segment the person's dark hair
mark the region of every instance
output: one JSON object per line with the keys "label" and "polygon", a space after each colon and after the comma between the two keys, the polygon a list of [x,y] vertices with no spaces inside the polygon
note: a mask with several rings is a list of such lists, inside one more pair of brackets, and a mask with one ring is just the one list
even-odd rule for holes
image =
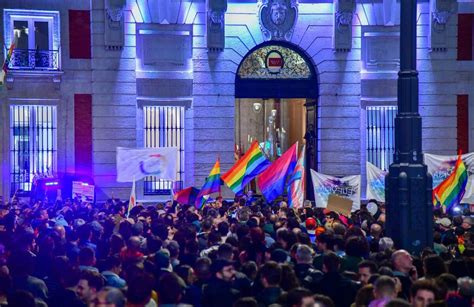
{"label": "person's dark hair", "polygon": [[386,276],[380,276],[375,282],[374,287],[375,291],[382,294],[385,293],[391,293],[395,294],[396,292],[396,284],[393,278]]}
{"label": "person's dark hair", "polygon": [[198,258],[195,263],[194,268],[196,276],[201,279],[209,278],[211,275],[210,267],[212,262],[209,258],[205,257],[201,258]]}
{"label": "person's dark hair", "polygon": [[0,294],[2,295],[6,295],[10,292],[12,285],[12,280],[9,274],[3,270],[0,270]]}
{"label": "person's dark hair", "polygon": [[274,286],[279,284],[281,280],[282,272],[282,270],[278,263],[277,263],[273,261],[268,261],[261,267],[259,273],[260,273],[260,277],[265,279],[269,285]]}
{"label": "person's dark hair", "polygon": [[310,297],[313,295],[312,292],[305,288],[300,287],[296,288],[295,288],[288,292],[287,297],[287,306],[297,306],[301,305],[302,301],[305,297]]}
{"label": "person's dark hair", "polygon": [[382,276],[386,276],[393,277],[394,275],[393,270],[388,266],[383,266],[379,268],[378,273]]}
{"label": "person's dark hair", "polygon": [[438,296],[438,289],[435,284],[433,280],[426,279],[424,280],[418,280],[413,283],[410,289],[410,296],[414,298],[419,290],[424,290],[433,292],[435,297],[437,298]]}
{"label": "person's dark hair", "polygon": [[112,269],[121,265],[121,262],[119,257],[117,256],[110,256],[103,261],[102,266],[103,270],[107,271]]}
{"label": "person's dark hair", "polygon": [[464,259],[454,259],[450,262],[449,267],[449,272],[458,278],[459,278],[470,275],[469,274],[469,270],[467,265]]}
{"label": "person's dark hair", "polygon": [[149,235],[147,238],[146,245],[148,253],[152,254],[158,252],[161,248],[163,244],[162,240],[157,236],[153,235]]}
{"label": "person's dark hair", "polygon": [[281,275],[281,280],[280,284],[282,289],[285,291],[289,291],[300,286],[300,283],[297,276],[295,272],[290,264],[284,263],[285,264],[280,264],[282,274]]}
{"label": "person's dark hair", "polygon": [[229,232],[229,225],[226,221],[222,221],[217,225],[217,229],[221,236],[227,236]]}
{"label": "person's dark hair", "polygon": [[314,295],[314,299],[316,303],[318,303],[324,307],[336,307],[333,301],[330,297],[323,295],[319,294],[315,294],[317,295]]}
{"label": "person's dark hair", "polygon": [[88,282],[88,286],[97,290],[98,291],[103,287],[105,283],[104,279],[100,273],[93,271],[87,270],[83,270],[85,271],[82,271],[79,279],[81,280],[85,280]]}
{"label": "person's dark hair", "polygon": [[128,287],[127,294],[127,301],[133,304],[146,304],[150,299],[155,281],[152,275],[144,271],[137,271],[126,279]]}
{"label": "person's dark hair", "polygon": [[219,246],[217,252],[217,258],[220,259],[225,259],[232,260],[233,256],[233,249],[232,245],[228,244],[229,243],[224,243]]}
{"label": "person's dark hair", "polygon": [[79,253],[79,264],[81,265],[85,265],[89,266],[94,264],[94,262],[95,254],[93,249],[89,247],[82,247]]}
{"label": "person's dark hair", "polygon": [[367,284],[359,289],[357,292],[354,302],[356,307],[357,306],[368,306],[370,302],[374,299],[374,286],[371,284]]}
{"label": "person's dark hair", "polygon": [[436,278],[436,282],[439,283],[437,282],[444,284],[448,291],[457,291],[458,288],[457,277],[449,273],[443,273]]}
{"label": "person's dark hair", "polygon": [[191,266],[187,265],[180,265],[175,268],[174,267],[174,271],[187,285],[189,279],[191,268],[192,270]]}
{"label": "person's dark hair", "polygon": [[183,280],[179,276],[174,273],[165,273],[160,277],[158,285],[158,293],[160,301],[160,304],[178,304],[180,301],[184,293],[184,290],[186,286]]}
{"label": "person's dark hair", "polygon": [[411,307],[412,305],[405,300],[399,298],[395,298],[397,299],[394,299],[385,304],[385,307]]}
{"label": "person's dark hair", "polygon": [[234,302],[233,307],[258,307],[258,302],[252,297],[243,297],[241,298],[240,298]]}
{"label": "person's dark hair", "polygon": [[23,290],[17,290],[7,295],[8,306],[29,307],[36,307],[36,303],[34,297],[30,292]]}
{"label": "person's dark hair", "polygon": [[108,286],[101,289],[102,292],[105,292],[105,298],[107,303],[115,306],[116,307],[124,307],[126,304],[126,300],[124,295],[122,291],[119,289],[112,287]]}
{"label": "person's dark hair", "polygon": [[328,272],[337,272],[339,269],[341,261],[339,257],[334,253],[333,252],[329,252],[323,256],[323,264],[327,271]]}
{"label": "person's dark hair", "polygon": [[430,255],[425,258],[424,257],[423,263],[425,271],[425,278],[435,278],[439,276],[444,273],[447,273],[447,270],[446,265],[441,257],[436,255]]}
{"label": "person's dark hair", "polygon": [[374,261],[368,260],[364,260],[358,264],[358,268],[369,268],[371,274],[373,274],[377,272],[378,271],[378,267],[376,263]]}
{"label": "person's dark hair", "polygon": [[253,280],[256,278],[258,270],[257,264],[253,261],[248,261],[244,263],[243,263],[241,267],[241,272],[246,275],[249,279]]}
{"label": "person's dark hair", "polygon": [[333,241],[333,235],[329,234],[325,232],[321,234],[317,237],[317,242],[323,243],[327,244],[328,249],[332,249]]}
{"label": "person's dark hair", "polygon": [[33,272],[34,268],[34,260],[32,255],[28,251],[24,250],[20,250],[18,251],[14,251],[9,257],[8,262],[8,266],[10,270],[12,277],[17,276],[25,276],[29,275]]}
{"label": "person's dark hair", "polygon": [[368,255],[369,253],[369,246],[367,241],[365,238],[358,236],[350,236],[346,241],[345,247],[345,251],[348,256],[359,257],[364,257]]}

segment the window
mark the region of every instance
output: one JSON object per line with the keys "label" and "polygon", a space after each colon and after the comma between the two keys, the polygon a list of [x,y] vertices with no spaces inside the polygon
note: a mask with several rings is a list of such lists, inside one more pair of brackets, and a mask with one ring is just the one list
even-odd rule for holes
{"label": "window", "polygon": [[368,106],[366,112],[367,119],[366,122],[366,140],[367,160],[381,169],[387,170],[393,161],[393,157],[395,144],[395,131],[394,122],[397,112],[397,106]]}
{"label": "window", "polygon": [[15,46],[8,65],[8,69],[37,70],[59,70],[59,55],[59,12],[38,11],[16,10],[5,10],[4,16],[5,28],[5,48],[8,49],[13,42]]}
{"label": "window", "polygon": [[43,176],[52,175],[56,170],[56,135],[57,131],[56,120],[56,106],[15,105],[10,107],[10,164],[11,187],[10,191],[12,195],[18,190],[27,192],[31,190],[31,185],[35,176]]}
{"label": "window", "polygon": [[181,189],[183,185],[184,175],[184,120],[185,108],[181,106],[146,106],[143,108],[144,128],[144,147],[178,147],[178,168],[177,181],[174,186],[171,181],[158,179],[151,177],[144,178],[144,195],[166,195],[170,194],[172,188]]}

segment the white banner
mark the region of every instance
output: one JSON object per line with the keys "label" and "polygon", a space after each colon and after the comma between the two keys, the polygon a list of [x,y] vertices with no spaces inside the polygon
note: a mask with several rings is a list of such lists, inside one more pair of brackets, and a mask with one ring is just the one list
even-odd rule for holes
{"label": "white banner", "polygon": [[[424,161],[428,168],[428,172],[432,175],[433,179],[433,189],[436,187],[445,179],[451,174],[454,169],[457,159],[457,155],[452,155],[448,156],[428,154],[424,153]],[[462,159],[466,167],[469,176],[468,181],[463,199],[460,201],[463,203],[474,203],[474,153],[470,153],[462,155]]]}
{"label": "white banner", "polygon": [[353,200],[352,212],[360,208],[360,201],[361,179],[360,175],[347,176],[342,178],[335,177],[319,173],[311,169],[311,175],[313,184],[316,203],[316,207],[326,208],[329,195],[333,194]]}
{"label": "white banner", "polygon": [[178,159],[177,161],[178,149],[175,147],[148,148],[140,148],[142,149],[117,147],[117,182],[132,182],[134,179],[139,180],[148,176],[152,176],[161,179],[176,181]]}
{"label": "white banner", "polygon": [[380,202],[385,202],[385,177],[387,174],[387,172],[380,169],[368,161],[366,164],[366,175],[367,179],[366,196],[367,200],[374,199]]}

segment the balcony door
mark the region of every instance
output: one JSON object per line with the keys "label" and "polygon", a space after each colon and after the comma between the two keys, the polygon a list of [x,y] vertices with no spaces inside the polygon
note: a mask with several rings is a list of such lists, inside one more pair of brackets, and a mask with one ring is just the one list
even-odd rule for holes
{"label": "balcony door", "polygon": [[36,17],[19,16],[11,18],[14,40],[16,43],[9,66],[12,69],[49,69],[53,68],[56,54],[53,50],[52,30],[53,22],[53,18],[40,16]]}

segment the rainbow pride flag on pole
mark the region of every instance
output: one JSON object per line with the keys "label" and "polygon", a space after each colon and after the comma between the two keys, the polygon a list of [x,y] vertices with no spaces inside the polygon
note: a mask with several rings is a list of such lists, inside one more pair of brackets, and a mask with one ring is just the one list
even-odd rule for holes
{"label": "rainbow pride flag on pole", "polygon": [[288,202],[290,207],[299,208],[303,208],[303,203],[305,199],[306,176],[305,167],[305,144],[300,153],[298,161],[294,170],[293,174],[289,180],[288,185]]}
{"label": "rainbow pride flag on pole", "polygon": [[287,181],[287,177],[293,173],[296,165],[297,160],[298,142],[296,142],[280,157],[269,167],[263,172],[259,176],[257,180],[257,185],[267,201],[271,202],[277,198],[278,196],[282,195],[285,190],[285,185]]}
{"label": "rainbow pride flag on pole", "polygon": [[5,73],[7,73],[8,69],[8,65],[11,59],[12,54],[14,49],[15,49],[16,43],[15,45],[16,39],[13,39],[10,46],[8,51],[2,68]]}
{"label": "rainbow pride flag on pole", "polygon": [[127,211],[126,215],[128,219],[131,210],[136,206],[136,191],[135,178],[134,176],[133,181],[131,193],[129,200]]}
{"label": "rainbow pride flag on pole", "polygon": [[455,205],[459,204],[464,195],[466,186],[468,181],[468,174],[460,152],[454,169],[452,173],[442,182],[433,190],[433,202],[436,206],[438,202],[448,210]]}
{"label": "rainbow pride flag on pole", "polygon": [[220,186],[222,185],[222,182],[220,174],[220,161],[218,158],[209,175],[206,179],[198,195],[197,196],[195,203],[196,207],[199,209],[201,208],[204,202],[202,201],[204,196],[212,194],[212,193],[221,192]]}
{"label": "rainbow pride flag on pole", "polygon": [[266,158],[261,150],[257,141],[254,141],[249,149],[242,158],[240,158],[232,168],[222,176],[222,179],[231,190],[236,194],[242,192],[247,184],[254,178],[262,172],[269,166],[271,162]]}
{"label": "rainbow pride flag on pole", "polygon": [[194,204],[197,196],[200,190],[194,187],[189,187],[176,192],[175,192],[173,196],[174,200],[181,204],[190,204],[190,205]]}

